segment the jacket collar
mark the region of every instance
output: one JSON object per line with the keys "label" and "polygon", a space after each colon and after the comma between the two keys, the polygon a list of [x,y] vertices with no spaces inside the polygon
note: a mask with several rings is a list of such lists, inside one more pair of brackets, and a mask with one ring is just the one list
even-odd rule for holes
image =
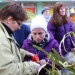
{"label": "jacket collar", "polygon": [[16,44],[18,47],[19,45],[14,38],[12,34],[10,36],[8,33],[6,29],[2,23],[0,21],[0,26],[4,32],[7,39],[8,37],[9,40],[13,40]]}
{"label": "jacket collar", "polygon": [[7,31],[9,35],[13,34],[13,32],[6,24],[2,23],[5,28]]}
{"label": "jacket collar", "polygon": [[7,39],[8,37],[10,39],[11,38],[8,33],[7,31],[1,22],[0,21],[0,26],[4,32]]}

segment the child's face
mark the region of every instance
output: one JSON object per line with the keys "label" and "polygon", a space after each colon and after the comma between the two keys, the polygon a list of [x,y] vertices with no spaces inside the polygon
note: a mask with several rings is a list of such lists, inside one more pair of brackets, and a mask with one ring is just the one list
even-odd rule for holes
{"label": "child's face", "polygon": [[38,43],[39,43],[45,38],[46,32],[41,28],[36,28],[32,30],[32,36],[34,40]]}

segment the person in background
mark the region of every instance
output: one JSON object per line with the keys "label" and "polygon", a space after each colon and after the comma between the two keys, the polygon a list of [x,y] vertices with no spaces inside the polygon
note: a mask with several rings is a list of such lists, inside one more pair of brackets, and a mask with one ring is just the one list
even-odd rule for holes
{"label": "person in background", "polygon": [[23,23],[22,24],[20,30],[15,31],[14,33],[14,37],[19,45],[20,45],[21,48],[23,44],[23,41],[27,38],[30,33],[31,32],[29,27]]}
{"label": "person in background", "polygon": [[[72,23],[73,24],[72,21],[70,20],[70,18],[68,18],[66,13],[66,4],[64,2],[57,2],[54,4],[54,11],[53,11],[53,14],[47,26],[47,28],[49,32],[52,32],[53,35],[54,37],[58,42],[60,44],[60,43],[64,35],[65,34],[71,31],[73,31]],[[74,46],[71,44],[71,41],[69,37],[68,38],[66,38],[66,40],[65,40],[65,47],[66,47],[66,49],[68,52],[71,51],[71,49],[74,49]],[[62,50],[62,54],[65,55],[66,53],[64,50]],[[62,48],[62,49],[64,49]]]}
{"label": "person in background", "polygon": [[[63,2],[56,2],[54,5],[53,14],[47,26],[48,31],[52,33],[54,37],[57,41],[58,41],[59,45],[64,35],[65,34],[71,31],[73,31],[73,29],[72,24],[73,24],[69,17],[67,17],[66,10],[66,4]],[[71,50],[74,51],[75,49],[73,45],[69,36],[65,39],[64,43],[65,47],[66,48],[67,52],[64,50],[63,44],[61,48],[62,50],[62,54],[64,57],[67,53],[68,52],[70,52]],[[75,42],[75,39],[73,37],[72,38]],[[63,73],[62,75],[64,75]]]}
{"label": "person in background", "polygon": [[23,22],[27,20],[27,15],[25,11],[18,3],[13,2],[11,3],[10,3],[3,7],[0,11],[0,75],[35,75],[35,74],[41,66],[39,66],[41,65],[32,61],[26,62],[27,61],[23,62],[23,61],[26,55],[32,57],[34,56],[34,54],[29,52],[22,49],[20,49],[19,45],[17,43],[14,38],[12,34],[21,27],[22,23]]}
{"label": "person in background", "polygon": [[73,20],[71,21],[75,23],[75,9],[73,8],[71,8],[70,11],[70,19]]}
{"label": "person in background", "polygon": [[41,15],[43,16],[47,23],[48,23],[51,17],[50,13],[49,12],[49,7],[45,6],[47,7],[42,8]]}
{"label": "person in background", "polygon": [[[23,43],[22,48],[32,53],[37,54],[37,57],[38,55],[40,62],[41,60],[41,64],[43,64],[47,62],[48,60],[47,56],[41,51],[40,51],[32,46],[35,45],[36,45],[42,48],[48,52],[48,53],[52,51],[52,48],[55,48],[59,53],[59,45],[57,41],[56,41],[51,33],[49,34],[47,30],[47,25],[45,24],[47,24],[45,20],[42,16],[37,16],[39,17],[34,17],[32,20],[30,28],[31,29],[31,33],[27,39],[26,40],[25,39]],[[47,75],[49,74],[46,74],[46,73],[45,69],[43,69],[40,73],[40,75],[44,75],[42,74]],[[51,68],[48,64],[46,67],[47,68]]]}
{"label": "person in background", "polygon": [[73,24],[73,30],[75,34],[75,10],[74,12],[70,14],[70,19],[72,20]]}

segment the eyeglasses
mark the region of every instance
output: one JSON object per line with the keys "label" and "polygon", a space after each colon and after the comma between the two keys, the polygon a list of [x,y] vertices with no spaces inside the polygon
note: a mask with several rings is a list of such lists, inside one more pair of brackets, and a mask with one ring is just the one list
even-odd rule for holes
{"label": "eyeglasses", "polygon": [[16,21],[20,27],[21,23],[16,20]]}

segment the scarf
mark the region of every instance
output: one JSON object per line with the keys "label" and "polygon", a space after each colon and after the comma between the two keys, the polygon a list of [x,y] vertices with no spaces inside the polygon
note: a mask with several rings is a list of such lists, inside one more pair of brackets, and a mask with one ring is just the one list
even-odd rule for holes
{"label": "scarf", "polygon": [[48,35],[46,34],[45,38],[39,43],[38,43],[32,38],[31,37],[33,44],[34,44],[40,47],[43,47],[47,41]]}

